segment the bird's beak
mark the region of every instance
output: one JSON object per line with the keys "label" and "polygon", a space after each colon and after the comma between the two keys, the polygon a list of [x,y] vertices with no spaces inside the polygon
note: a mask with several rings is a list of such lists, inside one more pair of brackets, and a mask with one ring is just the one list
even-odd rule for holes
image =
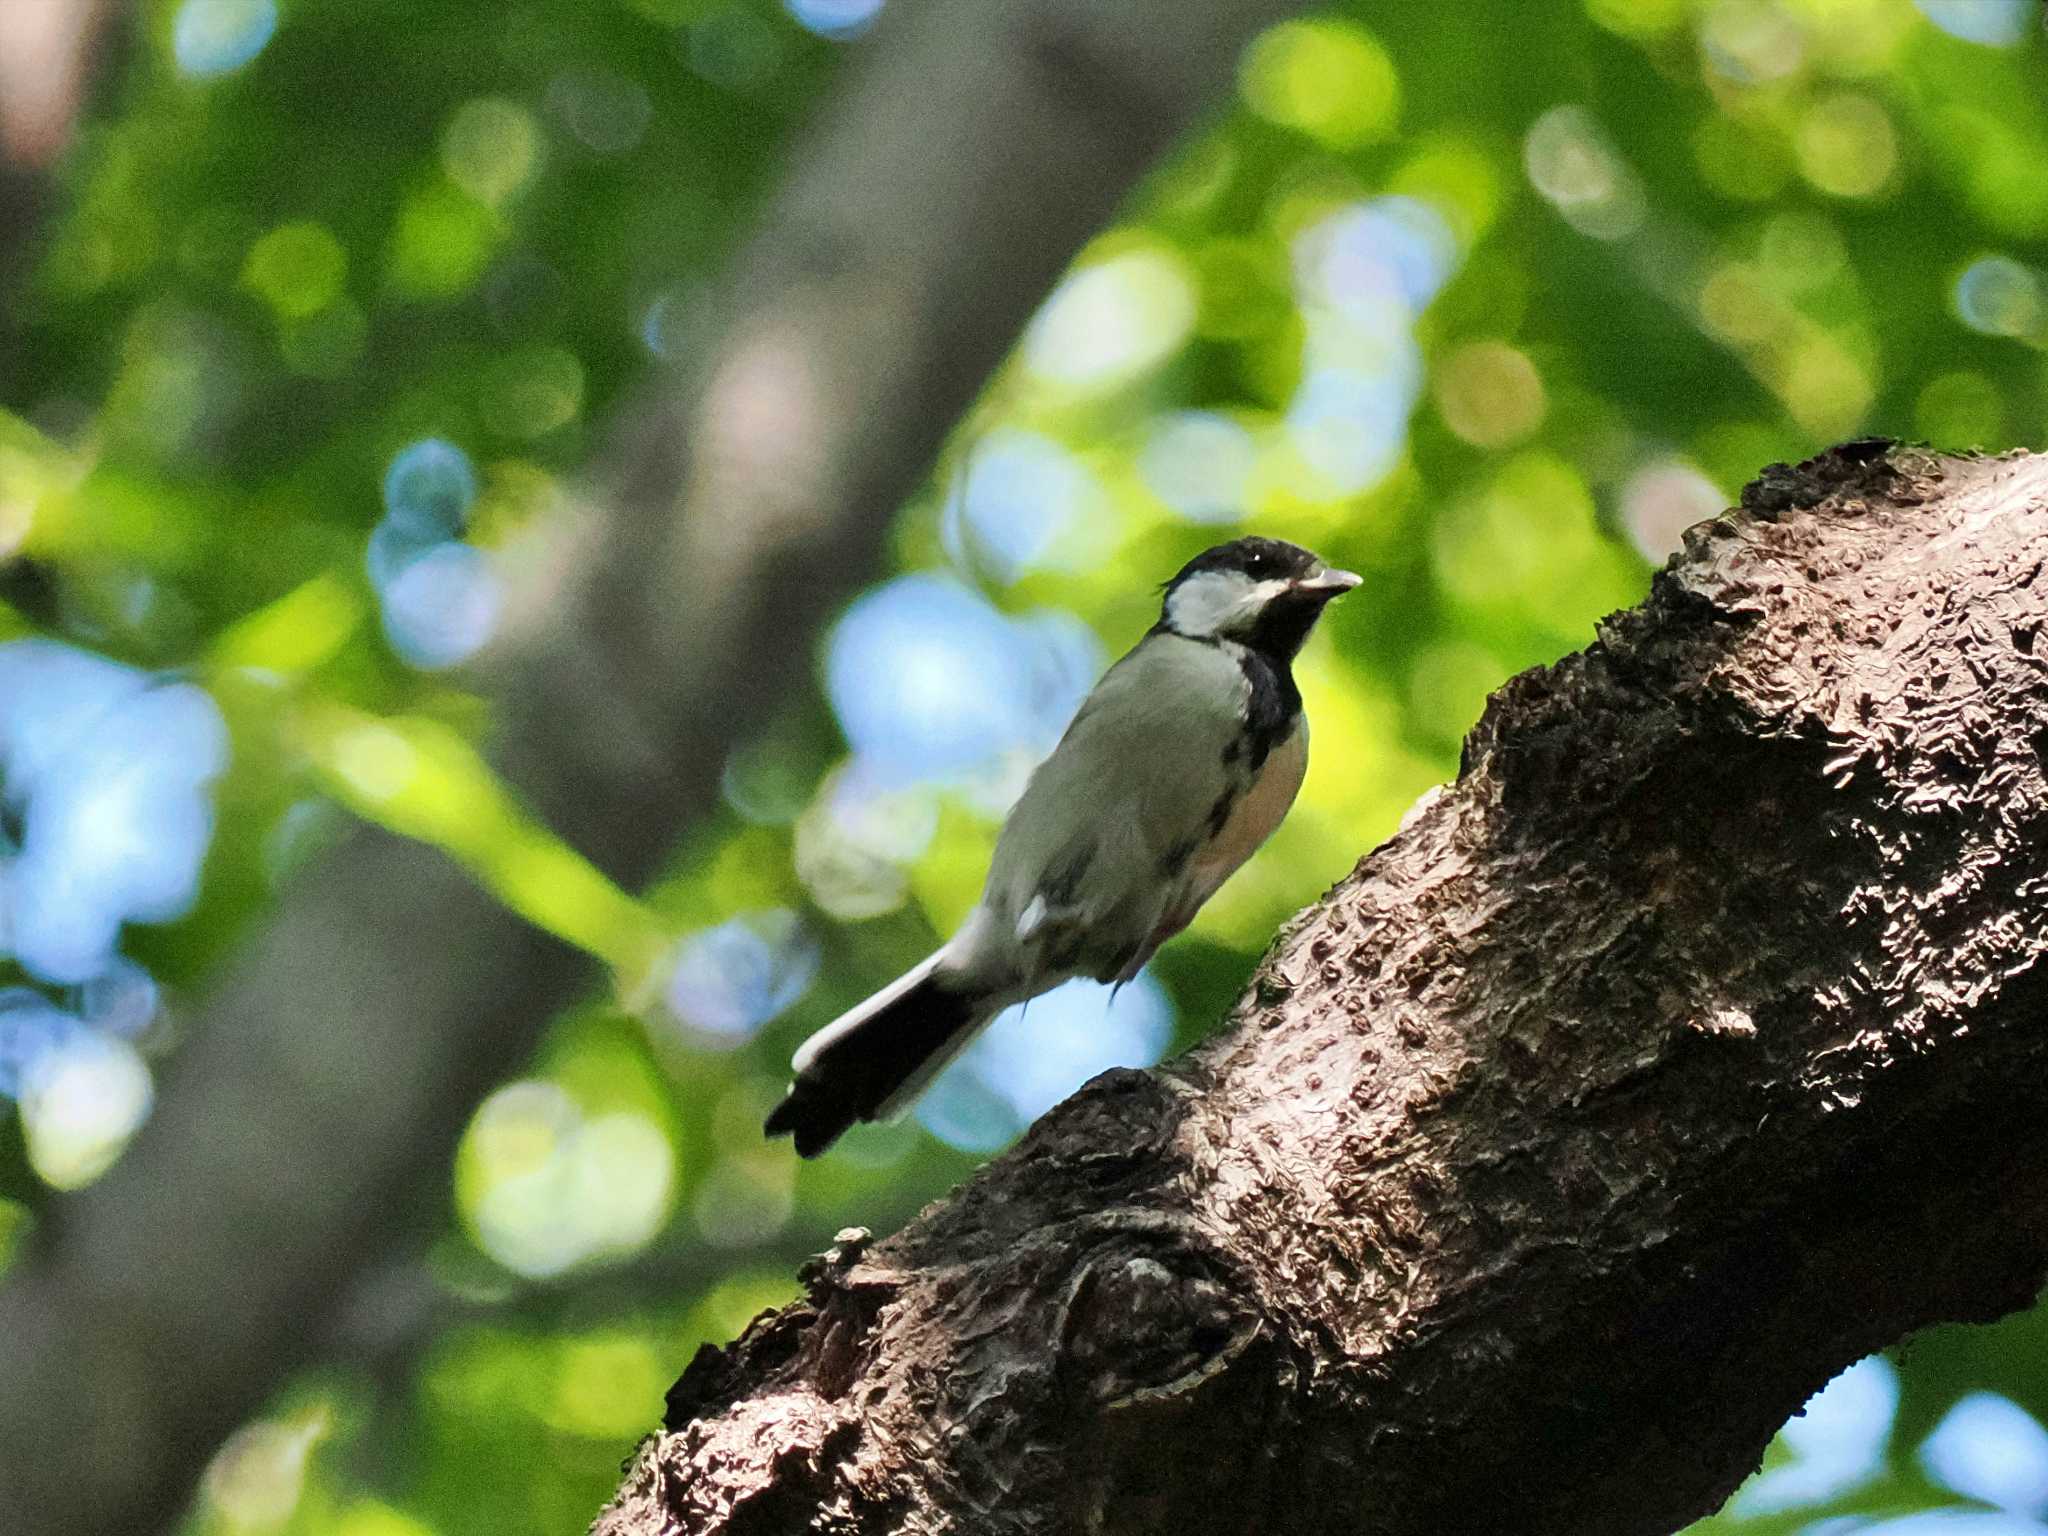
{"label": "bird's beak", "polygon": [[1332,568],[1325,568],[1311,576],[1303,578],[1295,583],[1295,590],[1307,594],[1322,596],[1325,600],[1332,599],[1359,586],[1363,577],[1351,571]]}

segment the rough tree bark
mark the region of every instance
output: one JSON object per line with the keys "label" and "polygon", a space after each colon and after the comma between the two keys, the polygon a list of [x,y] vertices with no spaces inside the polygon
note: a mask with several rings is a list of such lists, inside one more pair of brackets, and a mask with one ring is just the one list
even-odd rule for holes
{"label": "rough tree bark", "polygon": [[1590,649],[1504,687],[1468,742],[1461,775],[1281,938],[1222,1034],[1164,1071],[1107,1073],[1044,1119],[1015,1150],[886,1242],[852,1233],[807,1272],[808,1297],[692,1362],[597,1530],[604,1536],[897,1533],[1520,1532],[1530,1536],[1658,1536],[1716,1507],[1799,1403],[1845,1363],[1937,1319],[1986,1319],[2028,1302],[2048,1275],[2048,927],[2048,592],[2048,459],[1954,460],[1864,443],[1764,475],[1733,514],[1698,528],[1640,608],[1610,619]]}
{"label": "rough tree bark", "polygon": [[[715,802],[723,759],[803,665],[817,623],[876,569],[885,530],[950,428],[1076,249],[1227,85],[1241,43],[1298,0],[892,0],[806,143],[706,325],[701,375],[659,390],[602,473],[604,492],[554,530],[518,624],[478,679],[500,708],[495,757],[508,779],[558,832],[626,886],[644,881],[688,823]],[[523,924],[432,849],[365,827],[303,878],[194,1016],[151,1123],[107,1179],[61,1204],[31,1254],[0,1286],[0,1530],[78,1536],[171,1525],[210,1453],[347,1309],[351,1277],[433,1230],[443,1205],[422,1198],[481,1092],[520,1068],[556,1009],[592,980],[585,958]],[[742,680],[751,709],[731,707]]]}

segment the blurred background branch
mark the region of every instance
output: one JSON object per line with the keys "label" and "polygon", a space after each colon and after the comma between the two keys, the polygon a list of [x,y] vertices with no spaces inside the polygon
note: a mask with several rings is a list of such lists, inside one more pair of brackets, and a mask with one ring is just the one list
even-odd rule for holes
{"label": "blurred background branch", "polygon": [[[13,306],[39,241],[47,238],[47,216],[56,197],[53,169],[73,139],[76,125],[94,82],[109,73],[110,58],[121,53],[126,9],[116,0],[23,0],[0,9],[0,306]],[[5,397],[9,361],[0,356],[0,399]]]}
{"label": "blurred background branch", "polygon": [[0,152],[9,163],[33,170],[48,169],[69,144],[94,70],[94,62],[113,0],[37,0],[9,6],[0,18]]}
{"label": "blurred background branch", "polygon": [[[1243,40],[1289,5],[1143,0],[1091,5],[905,0],[877,28],[856,76],[826,109],[706,323],[697,383],[639,408],[600,495],[540,531],[544,580],[515,595],[505,643],[478,671],[501,707],[496,758],[524,801],[616,883],[637,886],[715,796],[722,763],[801,668],[818,621],[877,568],[882,533],[949,428],[1072,253],[1224,85]],[[192,1024],[153,1120],[113,1174],[68,1201],[0,1292],[0,1523],[53,1536],[168,1527],[209,1454],[303,1356],[360,1267],[431,1231],[445,1212],[416,1195],[485,1089],[524,1062],[553,1013],[591,981],[587,965],[563,942],[524,923],[432,848],[364,827],[296,881],[279,912],[228,967]]]}

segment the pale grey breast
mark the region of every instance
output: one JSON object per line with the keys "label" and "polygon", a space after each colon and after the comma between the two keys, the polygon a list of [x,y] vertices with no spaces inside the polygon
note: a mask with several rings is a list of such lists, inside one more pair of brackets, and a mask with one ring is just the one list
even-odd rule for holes
{"label": "pale grey breast", "polygon": [[1287,815],[1305,777],[1309,736],[1306,715],[1299,715],[1290,734],[1277,745],[1221,812],[1215,834],[1190,860],[1152,943],[1155,948],[1186,926],[1215,891],[1270,837]]}
{"label": "pale grey breast", "polygon": [[1271,751],[1226,819],[1221,831],[1190,867],[1190,885],[1206,885],[1201,900],[1213,891],[1266,841],[1286,816],[1305,778],[1309,737],[1306,715],[1297,715],[1292,732]]}

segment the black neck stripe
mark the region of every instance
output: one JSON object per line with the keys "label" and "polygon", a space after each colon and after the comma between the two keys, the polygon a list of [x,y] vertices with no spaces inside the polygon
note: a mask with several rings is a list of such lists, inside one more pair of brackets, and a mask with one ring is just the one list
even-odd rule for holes
{"label": "black neck stripe", "polygon": [[[1291,672],[1290,661],[1299,641],[1291,649],[1277,652],[1263,644],[1235,640],[1230,637],[1187,635],[1163,619],[1154,624],[1149,635],[1170,635],[1199,644],[1218,646],[1230,643],[1247,684],[1246,742],[1249,767],[1257,771],[1273,748],[1292,733],[1303,704]],[[1315,619],[1311,610],[1309,624]]]}
{"label": "black neck stripe", "polygon": [[1238,659],[1248,686],[1246,722],[1250,767],[1256,772],[1274,747],[1292,733],[1301,710],[1301,698],[1286,659],[1276,657],[1263,648],[1242,647]]}

